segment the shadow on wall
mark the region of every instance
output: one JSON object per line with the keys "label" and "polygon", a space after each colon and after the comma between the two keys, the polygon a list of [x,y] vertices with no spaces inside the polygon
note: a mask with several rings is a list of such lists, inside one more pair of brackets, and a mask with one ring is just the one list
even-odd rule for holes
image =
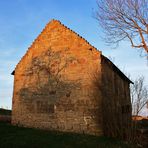
{"label": "shadow on wall", "polygon": [[[123,80],[112,70],[106,65],[102,65],[102,68],[101,75],[99,78],[99,72],[97,71],[92,74],[92,78],[94,85],[99,92],[100,90],[102,97],[102,107],[103,125],[104,136],[123,138],[121,139],[127,139],[130,137],[131,123],[131,111],[130,96],[127,95],[129,90],[129,89],[124,86],[124,83],[128,83],[127,82]],[[123,101],[124,99],[124,103]]]}
{"label": "shadow on wall", "polygon": [[27,109],[28,112],[33,113],[50,113],[54,112],[54,104],[58,102],[60,100],[58,99],[67,98],[65,101],[66,102],[70,96],[72,91],[75,89],[80,87],[80,82],[78,81],[69,81],[65,79],[66,80],[63,79],[64,75],[64,71],[69,65],[71,63],[75,60],[75,58],[68,54],[64,54],[61,52],[66,52],[66,49],[65,51],[61,51],[53,52],[50,48],[49,50],[43,53],[39,56],[32,59],[31,64],[26,68],[25,73],[25,81],[26,85],[17,92],[17,96],[18,94],[23,104]]}

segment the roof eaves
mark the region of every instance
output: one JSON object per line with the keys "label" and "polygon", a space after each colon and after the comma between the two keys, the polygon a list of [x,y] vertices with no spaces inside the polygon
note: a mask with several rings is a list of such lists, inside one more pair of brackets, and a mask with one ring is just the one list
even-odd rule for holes
{"label": "roof eaves", "polygon": [[103,55],[101,55],[104,60],[109,64],[111,65],[113,70],[116,71],[119,75],[130,83],[135,84],[122,72],[121,71],[117,66],[106,57]]}

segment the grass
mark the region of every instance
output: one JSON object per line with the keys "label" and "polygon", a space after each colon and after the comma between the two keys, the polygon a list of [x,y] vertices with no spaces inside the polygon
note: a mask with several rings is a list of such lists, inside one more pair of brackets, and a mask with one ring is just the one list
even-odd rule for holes
{"label": "grass", "polygon": [[11,125],[7,123],[1,123],[0,121],[0,148],[131,148],[131,147],[121,141],[110,138],[93,136],[87,135],[76,134],[68,133],[57,132],[47,131],[36,129],[32,129],[14,126]]}
{"label": "grass", "polygon": [[4,109],[0,108],[0,115],[11,115],[11,110]]}

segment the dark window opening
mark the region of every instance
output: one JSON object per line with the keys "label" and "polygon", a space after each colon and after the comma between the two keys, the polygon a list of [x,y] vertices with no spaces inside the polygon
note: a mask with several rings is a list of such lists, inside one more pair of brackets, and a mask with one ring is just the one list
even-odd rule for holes
{"label": "dark window opening", "polygon": [[50,93],[48,94],[53,95],[57,93],[55,92],[57,91],[53,90],[48,92]]}
{"label": "dark window opening", "polygon": [[72,92],[68,92],[66,95],[66,97],[70,97],[71,93]]}

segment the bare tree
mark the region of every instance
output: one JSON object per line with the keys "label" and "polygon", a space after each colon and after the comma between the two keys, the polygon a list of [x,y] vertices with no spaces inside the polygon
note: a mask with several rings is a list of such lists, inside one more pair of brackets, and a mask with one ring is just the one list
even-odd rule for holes
{"label": "bare tree", "polygon": [[148,99],[148,89],[144,84],[144,78],[145,77],[141,76],[140,77],[136,79],[134,83],[131,87],[131,95],[132,111],[133,115],[139,115],[142,110],[144,107],[145,106],[146,106]]}
{"label": "bare tree", "polygon": [[95,14],[95,17],[98,21],[100,25],[103,29],[105,34],[106,43],[118,45],[119,42],[124,40],[127,39],[130,41],[132,47],[142,49],[141,51],[145,51],[147,57],[148,55],[148,1],[146,0],[98,0],[97,3],[97,10]]}

